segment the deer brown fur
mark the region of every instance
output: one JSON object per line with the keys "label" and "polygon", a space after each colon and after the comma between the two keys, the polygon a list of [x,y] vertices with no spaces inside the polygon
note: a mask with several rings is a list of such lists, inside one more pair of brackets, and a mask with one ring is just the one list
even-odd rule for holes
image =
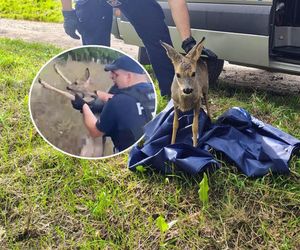
{"label": "deer brown fur", "polygon": [[194,114],[192,127],[193,141],[193,146],[197,147],[198,126],[198,122],[202,99],[204,99],[208,116],[210,117],[208,98],[208,72],[206,62],[200,59],[200,57],[203,47],[204,38],[197,44],[196,44],[188,54],[184,56],[179,53],[172,47],[166,43],[162,43],[162,46],[166,49],[167,53],[173,64],[175,73],[171,88],[171,98],[173,99],[174,107],[174,117],[171,144],[174,144],[176,140],[176,136],[179,124],[178,121],[178,111],[186,112],[187,111],[194,110]]}

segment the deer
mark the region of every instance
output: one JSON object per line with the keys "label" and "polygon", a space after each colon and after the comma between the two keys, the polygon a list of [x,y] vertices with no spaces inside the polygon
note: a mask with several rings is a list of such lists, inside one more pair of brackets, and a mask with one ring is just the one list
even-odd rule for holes
{"label": "deer", "polygon": [[[75,94],[77,94],[81,97],[87,102],[91,101],[97,97],[95,91],[90,90],[91,80],[91,75],[88,67],[85,70],[84,75],[81,79],[77,79],[73,82],[68,79],[61,70],[56,63],[53,66],[55,71],[67,84],[66,89],[67,91],[62,90],[55,87],[40,78],[38,79],[38,83],[40,83],[44,88],[54,92],[67,98],[70,100],[75,100]],[[105,149],[105,139],[102,137],[94,138],[89,135],[85,137],[85,141],[84,145],[81,149],[80,156],[85,157],[102,157]],[[94,114],[97,116],[99,117],[99,114]]]}
{"label": "deer", "polygon": [[73,82],[70,81],[63,73],[55,63],[53,66],[56,73],[68,84],[66,88],[66,90],[67,90],[73,93],[73,94],[70,93],[59,89],[52,86],[40,78],[39,77],[38,81],[43,87],[47,89],[55,92],[66,97],[67,98],[71,100],[75,100],[75,94],[78,94],[87,101],[91,101],[92,99],[97,97],[95,93],[88,90],[91,82],[91,78],[89,69],[87,67],[85,70],[85,74],[83,79],[77,79]]}
{"label": "deer", "polygon": [[193,146],[197,147],[198,127],[198,122],[201,105],[203,99],[205,102],[208,118],[210,115],[208,99],[208,91],[209,85],[207,63],[200,59],[201,52],[204,46],[203,44],[205,37],[193,47],[189,53],[184,56],[177,52],[173,47],[166,43],[161,42],[161,44],[166,50],[168,56],[171,60],[174,67],[175,73],[171,87],[171,96],[174,106],[174,114],[171,144],[174,144],[176,140],[176,136],[179,124],[178,117],[179,110],[183,112],[193,110],[192,136],[193,142]]}

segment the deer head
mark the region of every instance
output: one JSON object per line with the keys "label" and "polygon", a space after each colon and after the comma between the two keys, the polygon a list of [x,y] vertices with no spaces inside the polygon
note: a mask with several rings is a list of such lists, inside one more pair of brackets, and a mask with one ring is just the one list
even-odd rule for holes
{"label": "deer head", "polygon": [[170,58],[174,66],[175,74],[174,79],[177,83],[179,87],[181,94],[187,96],[193,93],[194,89],[197,84],[197,79],[196,74],[201,73],[197,71],[196,72],[197,62],[200,57],[203,47],[203,43],[205,39],[204,37],[200,42],[196,44],[188,54],[184,56],[177,52],[174,48],[169,45],[165,43],[161,42],[162,46],[166,49],[168,57]]}
{"label": "deer head", "polygon": [[96,94],[90,89],[91,87],[91,78],[89,69],[87,67],[85,70],[84,76],[81,78],[77,79],[73,82],[70,81],[61,71],[56,64],[54,64],[54,68],[58,75],[60,75],[64,81],[65,81],[69,84],[68,85],[66,88],[66,89],[74,94],[78,94],[79,95],[83,98],[87,97],[87,98],[91,97],[95,98],[96,96]]}

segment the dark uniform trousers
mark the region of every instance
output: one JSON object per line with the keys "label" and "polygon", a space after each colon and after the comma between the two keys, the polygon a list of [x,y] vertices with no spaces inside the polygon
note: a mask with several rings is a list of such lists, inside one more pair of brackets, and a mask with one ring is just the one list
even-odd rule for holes
{"label": "dark uniform trousers", "polygon": [[[164,21],[164,14],[159,4],[154,0],[118,0],[121,4],[117,6],[130,22],[143,42],[148,54],[154,71],[159,83],[161,94],[170,96],[171,85],[174,75],[174,69],[172,64],[166,53],[165,49],[160,44],[160,40],[169,44],[172,45],[172,44],[168,28]],[[112,24],[112,7],[104,0],[89,0],[85,1],[79,2],[76,5],[76,13],[79,19],[79,31],[82,37],[82,41],[84,45],[91,45],[93,44],[110,46],[110,36]]]}

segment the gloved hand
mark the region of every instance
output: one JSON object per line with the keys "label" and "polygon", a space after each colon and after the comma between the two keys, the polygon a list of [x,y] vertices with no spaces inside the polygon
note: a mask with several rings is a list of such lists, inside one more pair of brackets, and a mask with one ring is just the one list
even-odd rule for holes
{"label": "gloved hand", "polygon": [[189,37],[183,41],[181,46],[183,50],[187,53],[196,45],[196,40],[191,36]]}
{"label": "gloved hand", "polygon": [[91,101],[87,103],[93,113],[101,113],[105,103],[100,98],[96,97],[95,96],[94,100]]}
{"label": "gloved hand", "polygon": [[75,100],[72,100],[71,102],[74,109],[79,110],[82,114],[82,109],[84,104],[86,104],[86,102],[77,94],[75,94]]}
{"label": "gloved hand", "polygon": [[64,11],[63,9],[62,13],[64,18],[64,25],[65,33],[67,34],[74,39],[80,39],[80,38],[76,33],[77,28],[78,30],[78,18],[77,18],[75,10],[68,11]]}
{"label": "gloved hand", "polygon": [[218,59],[218,56],[212,51],[204,47],[202,51],[201,56],[204,55],[209,59],[214,59],[212,60]]}
{"label": "gloved hand", "polygon": [[[196,41],[192,36],[186,39],[182,42],[182,46],[183,50],[187,53],[196,45]],[[217,59],[217,55],[209,49],[203,48],[201,55],[203,55],[207,57],[209,59]]]}

